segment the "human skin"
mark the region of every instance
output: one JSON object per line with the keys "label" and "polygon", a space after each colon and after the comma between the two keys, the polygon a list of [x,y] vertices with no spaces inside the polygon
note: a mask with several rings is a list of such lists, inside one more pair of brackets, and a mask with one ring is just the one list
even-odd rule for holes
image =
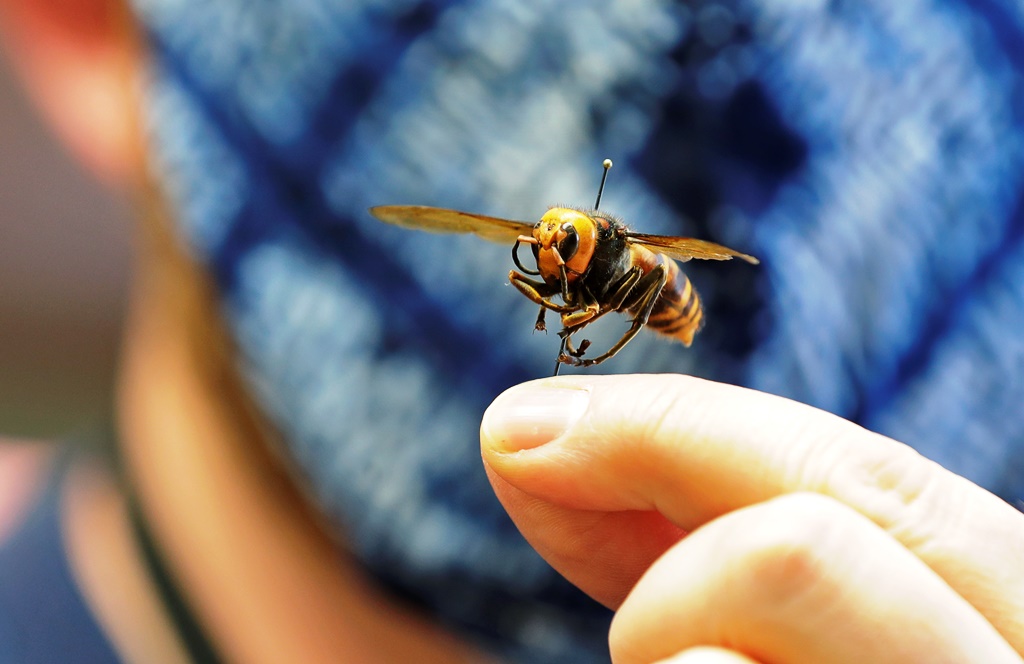
{"label": "human skin", "polygon": [[[617,662],[839,661],[861,654],[859,661],[1018,661],[1023,644],[1022,515],[977,487],[934,466],[900,445],[810,408],[744,390],[678,377],[592,377],[526,384],[498,399],[481,427],[484,459],[498,495],[528,538],[555,567],[590,594],[618,611],[610,638]],[[141,244],[120,387],[119,419],[126,458],[152,529],[185,594],[223,653],[236,661],[456,661],[477,656],[421,617],[392,602],[360,576],[357,564],[339,552],[272,455],[234,380],[207,283],[167,240],[152,232]],[[77,0],[74,15],[58,0],[0,0],[0,22],[8,54],[43,113],[79,158],[107,181],[152,204],[137,120],[138,47],[119,1]],[[73,476],[65,496],[68,546],[84,595],[128,661],[184,661],[127,534],[123,500],[100,468]],[[574,400],[552,385],[587,395],[581,418],[565,436],[557,437]]]}
{"label": "human skin", "polygon": [[[305,502],[295,482],[271,450],[265,423],[259,422],[238,383],[215,309],[213,293],[202,272],[177,247],[148,169],[140,126],[140,88],[143,51],[128,12],[120,0],[0,0],[0,45],[38,109],[71,152],[100,179],[141,203],[138,251],[118,386],[117,418],[122,455],[150,530],[175,580],[206,633],[226,662],[432,662],[487,661],[479,653],[373,584]],[[179,663],[189,661],[148,576],[129,527],[125,499],[105,468],[76,467],[62,490],[62,520],[66,553],[83,597],[121,658],[129,662]],[[48,452],[41,448],[32,460],[0,455],[0,462],[13,471],[44,462]],[[11,487],[0,487],[0,506],[15,504]]]}
{"label": "human skin", "polygon": [[[558,570],[586,592],[617,611],[609,639],[616,664],[662,661],[715,662],[741,656],[757,662],[1020,662],[1024,646],[1024,516],[999,498],[928,460],[902,444],[805,405],[750,390],[682,376],[577,376],[546,379],[516,386],[497,398],[485,415],[481,429],[483,459],[497,495],[528,540]],[[687,652],[700,645],[720,648]]]}

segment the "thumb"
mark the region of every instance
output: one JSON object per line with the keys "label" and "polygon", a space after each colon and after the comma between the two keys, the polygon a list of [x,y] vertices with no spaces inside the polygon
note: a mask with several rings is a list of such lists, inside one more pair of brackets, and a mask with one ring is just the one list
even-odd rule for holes
{"label": "thumb", "polygon": [[678,375],[620,376],[570,376],[540,380],[514,387],[499,396],[485,413],[481,428],[482,456],[497,495],[528,541],[564,576],[598,600],[615,609],[648,567],[683,535],[727,513],[796,491],[827,495],[867,517],[919,557],[1018,645],[1024,644],[1020,626],[1004,617],[1024,614],[1024,578],[1007,572],[1007,561],[1017,560],[1024,547],[1023,515],[993,495],[924,458],[906,446],[823,411],[782,398],[750,390]]}
{"label": "thumb", "polygon": [[[599,390],[591,378],[572,376],[530,382],[507,390],[486,410],[481,429],[482,453],[486,472],[500,501],[531,545],[566,578],[605,605],[616,609],[636,582],[658,557],[685,535],[685,531],[656,510],[644,496],[634,490],[627,473],[645,474],[635,465],[646,463],[644,454],[633,447],[644,439],[639,429],[657,413],[658,399],[647,399],[650,408],[628,413],[618,407],[625,404],[614,394],[631,386],[601,376]],[[608,402],[616,402],[617,424],[601,431]],[[551,444],[564,438],[567,445]]]}

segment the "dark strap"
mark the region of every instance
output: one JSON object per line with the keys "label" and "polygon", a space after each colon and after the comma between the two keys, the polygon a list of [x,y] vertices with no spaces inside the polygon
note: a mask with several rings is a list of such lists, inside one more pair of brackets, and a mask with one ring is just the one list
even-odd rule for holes
{"label": "dark strap", "polygon": [[[199,664],[216,664],[222,661],[175,582],[174,578],[164,561],[158,546],[148,528],[135,493],[130,488],[126,488],[125,492],[132,532],[138,544],[145,565],[180,639],[192,662]],[[122,485],[129,487],[129,483],[126,477]]]}

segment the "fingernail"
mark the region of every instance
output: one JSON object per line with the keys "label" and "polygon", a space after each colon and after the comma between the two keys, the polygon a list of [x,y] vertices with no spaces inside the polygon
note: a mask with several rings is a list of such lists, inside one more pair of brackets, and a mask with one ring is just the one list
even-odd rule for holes
{"label": "fingernail", "polygon": [[585,389],[528,385],[521,385],[505,391],[490,406],[484,414],[481,430],[485,438],[497,447],[509,451],[535,448],[559,437],[581,418],[588,406],[590,397],[589,391]]}

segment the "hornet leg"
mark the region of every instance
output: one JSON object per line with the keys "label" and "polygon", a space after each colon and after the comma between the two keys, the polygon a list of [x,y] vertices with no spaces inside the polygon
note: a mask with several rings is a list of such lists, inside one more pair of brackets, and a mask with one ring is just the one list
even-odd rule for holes
{"label": "hornet leg", "polygon": [[[615,286],[608,299],[608,303],[594,314],[588,308],[577,313],[563,316],[563,329],[560,335],[568,341],[560,353],[560,356],[566,354],[577,359],[581,358],[590,345],[590,340],[583,340],[578,348],[574,348],[571,341],[571,335],[610,312],[622,310],[627,297],[631,294],[643,275],[640,268],[634,266]],[[590,300],[596,302],[596,298],[590,297]],[[579,314],[588,314],[584,316]]]}
{"label": "hornet leg", "polygon": [[562,314],[563,329],[559,334],[564,340],[559,352],[559,358],[566,353],[577,358],[581,357],[590,345],[590,341],[585,339],[580,344],[578,348],[574,347],[571,338],[572,334],[576,333],[605,313],[597,299],[586,287],[581,285],[577,297],[584,309],[570,314]]}
{"label": "hornet leg", "polygon": [[565,351],[566,345],[566,337],[562,337],[559,352],[556,358],[555,366],[553,372],[552,376],[558,376],[561,364],[561,358]]}
{"label": "hornet leg", "polygon": [[564,329],[562,333],[571,335],[587,324],[592,323],[609,312],[622,310],[627,297],[631,294],[642,277],[642,273],[639,267],[633,267],[618,283],[608,299],[608,304],[600,306],[594,298],[584,291],[584,298],[586,302],[583,309],[571,314],[563,315],[562,320]]}
{"label": "hornet leg", "polygon": [[605,354],[589,359],[582,359],[563,354],[558,358],[561,362],[575,366],[583,367],[596,365],[612,357],[631,341],[646,323],[657,299],[661,292],[667,280],[667,271],[663,265],[658,265],[639,280],[636,285],[636,295],[624,299],[623,305],[631,309],[635,306],[638,311],[632,321],[632,325],[620,339]]}
{"label": "hornet leg", "polygon": [[534,331],[542,331],[546,332],[545,313],[546,315],[547,308],[543,306],[540,306],[538,315],[535,324]]}
{"label": "hornet leg", "polygon": [[623,305],[627,298],[641,279],[643,273],[639,267],[633,266],[620,281],[608,299],[608,305],[609,309],[617,311],[622,309]]}
{"label": "hornet leg", "polygon": [[532,280],[517,272],[511,271],[509,275],[509,281],[514,286],[524,295],[536,304],[561,314],[567,314],[576,311],[578,307],[557,304],[545,299],[560,293],[560,288],[553,289],[543,282]]}

